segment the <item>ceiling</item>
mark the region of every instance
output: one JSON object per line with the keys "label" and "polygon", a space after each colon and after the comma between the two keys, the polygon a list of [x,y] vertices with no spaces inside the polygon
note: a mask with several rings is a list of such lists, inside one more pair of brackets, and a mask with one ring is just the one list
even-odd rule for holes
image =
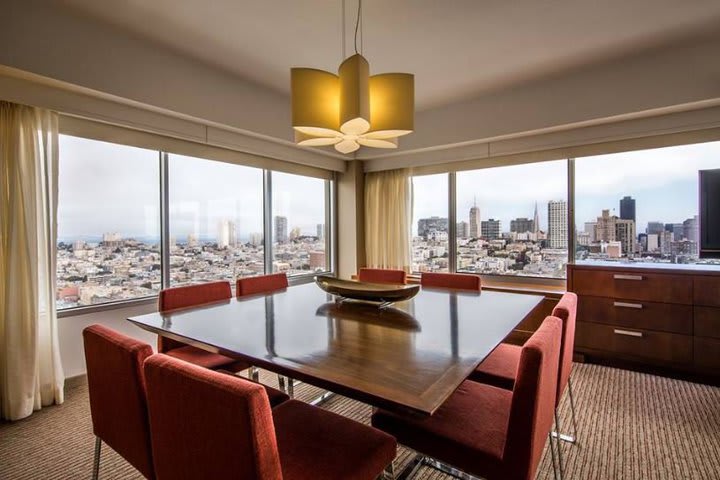
{"label": "ceiling", "polygon": [[[513,0],[363,0],[364,54],[371,64],[371,73],[395,71],[415,73],[416,77],[416,103],[419,110],[455,102],[510,85],[529,82],[537,78],[677,41],[683,37],[720,27],[720,0]],[[92,17],[282,93],[289,92],[289,69],[295,65],[335,71],[342,59],[341,0],[152,0],[56,0],[82,15]],[[346,0],[347,55],[352,54],[352,40],[357,0]]]}

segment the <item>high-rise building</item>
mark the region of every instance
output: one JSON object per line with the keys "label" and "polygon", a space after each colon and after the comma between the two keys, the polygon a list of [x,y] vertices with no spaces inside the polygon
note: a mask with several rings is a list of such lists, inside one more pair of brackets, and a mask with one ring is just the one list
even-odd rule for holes
{"label": "high-rise building", "polygon": [[219,248],[227,248],[231,246],[233,247],[236,246],[236,232],[235,223],[229,220],[221,220],[218,225],[217,244]]}
{"label": "high-rise building", "polygon": [[249,237],[249,243],[254,246],[257,246],[262,245],[263,241],[263,234],[258,232],[254,232],[256,233],[251,233]]}
{"label": "high-rise building", "polygon": [[[698,243],[699,241],[699,218],[697,215],[692,218],[686,219],[683,223],[683,238],[693,242]],[[675,240],[680,240],[676,235]]]}
{"label": "high-rise building", "polygon": [[510,225],[510,232],[524,233],[529,232],[535,232],[534,225],[534,221],[528,218],[518,218],[511,220]]}
{"label": "high-rise building", "polygon": [[433,216],[429,218],[418,219],[418,236],[425,238],[432,233],[437,232],[448,232],[448,219],[436,216]]}
{"label": "high-rise building", "polygon": [[289,239],[291,240],[295,240],[299,238],[302,235],[301,230],[299,227],[296,227],[292,228],[289,235]]}
{"label": "high-rise building", "polygon": [[533,220],[533,233],[538,234],[540,230],[540,223],[537,202],[535,202],[535,206]]}
{"label": "high-rise building", "polygon": [[286,243],[288,240],[287,217],[283,216],[275,216],[274,219],[275,241],[278,243]]}
{"label": "high-rise building", "polygon": [[471,207],[469,214],[469,238],[480,238],[481,234],[481,226],[480,211],[475,199],[473,207]]}
{"label": "high-rise building", "polygon": [[620,201],[620,218],[624,220],[631,220],[636,221],[636,200],[629,196],[624,196]]}
{"label": "high-rise building", "polygon": [[322,270],[326,270],[326,255],[324,251],[310,251],[309,254],[309,260],[310,268],[315,271]]}
{"label": "high-rise building", "polygon": [[463,221],[459,221],[456,226],[457,232],[457,237],[463,239],[467,239],[469,235],[469,226],[468,222]]}
{"label": "high-rise building", "polygon": [[115,232],[110,233],[104,233],[102,236],[102,246],[109,247],[113,248],[119,246],[122,242],[122,238],[120,234]]}
{"label": "high-rise building", "polygon": [[481,221],[481,237],[488,240],[492,240],[500,238],[500,233],[501,229],[500,224],[500,220],[490,219],[487,221]]}
{"label": "high-rise building", "polygon": [[317,235],[316,235],[319,241],[324,241],[325,239],[325,225],[323,224],[317,224],[316,228],[317,230]]}
{"label": "high-rise building", "polygon": [[601,242],[620,242],[622,252],[626,254],[634,253],[636,248],[636,234],[635,221],[630,219],[622,219],[614,215],[610,215],[609,210],[604,209],[600,217],[597,217],[596,228],[596,241]]}
{"label": "high-rise building", "polygon": [[567,204],[565,200],[552,200],[548,202],[548,244],[549,248],[560,249],[568,249],[568,229]]}
{"label": "high-rise building", "polygon": [[665,223],[665,230],[673,233],[676,241],[682,239],[684,236],[683,223]]}
{"label": "high-rise building", "polygon": [[646,232],[648,235],[652,234],[656,234],[659,236],[664,230],[664,224],[661,222],[656,221],[652,221],[647,224]]}
{"label": "high-rise building", "polygon": [[596,231],[597,229],[597,222],[585,222],[584,225],[584,232],[588,234],[589,236],[589,240],[592,244],[592,242],[597,242],[598,240]]}
{"label": "high-rise building", "polygon": [[188,234],[187,239],[187,246],[190,247],[194,247],[198,246],[198,240],[197,235],[193,234]]}

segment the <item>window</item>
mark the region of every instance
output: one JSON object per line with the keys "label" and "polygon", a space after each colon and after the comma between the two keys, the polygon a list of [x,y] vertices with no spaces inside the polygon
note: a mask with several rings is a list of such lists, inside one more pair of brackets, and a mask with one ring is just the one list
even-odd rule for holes
{"label": "window", "polygon": [[327,180],[277,172],[272,172],[272,221],[273,255],[272,268],[273,272],[285,272],[290,275],[295,274],[329,271],[329,258],[326,239],[327,234],[326,219],[327,206],[326,199],[329,186]]}
{"label": "window", "polygon": [[568,252],[567,160],[545,162],[460,172],[456,173],[457,211],[457,271],[473,273],[558,278],[564,278]]}
{"label": "window", "polygon": [[448,236],[449,232],[448,217],[448,174],[438,174],[413,177],[413,211],[412,234],[412,272],[449,272],[449,251]]}
{"label": "window", "polygon": [[587,260],[628,261],[675,263],[697,263],[699,237],[698,170],[720,168],[720,142],[713,142],[580,158],[575,161],[576,214],[576,259]]}
{"label": "window", "polygon": [[159,186],[159,154],[154,151],[61,135],[59,142],[58,240],[57,251],[57,305],[59,309],[132,299],[157,294],[161,287],[161,278]]}
{"label": "window", "polygon": [[264,274],[263,219],[263,171],[260,169],[178,155],[169,155],[170,275],[170,284],[175,285],[223,280],[233,281],[239,277]]}

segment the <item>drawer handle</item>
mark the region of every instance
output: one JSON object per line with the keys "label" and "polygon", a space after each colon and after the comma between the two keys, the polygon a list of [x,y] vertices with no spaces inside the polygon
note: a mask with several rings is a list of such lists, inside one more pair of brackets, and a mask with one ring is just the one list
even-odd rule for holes
{"label": "drawer handle", "polygon": [[613,277],[616,280],[633,280],[638,281],[643,280],[643,276],[639,275],[634,275],[618,274],[614,274]]}
{"label": "drawer handle", "polygon": [[619,329],[614,329],[614,333],[620,335],[636,337],[643,337],[643,333],[641,332],[631,331]]}
{"label": "drawer handle", "polygon": [[637,303],[618,302],[614,302],[613,306],[618,307],[625,308],[642,309],[644,305]]}

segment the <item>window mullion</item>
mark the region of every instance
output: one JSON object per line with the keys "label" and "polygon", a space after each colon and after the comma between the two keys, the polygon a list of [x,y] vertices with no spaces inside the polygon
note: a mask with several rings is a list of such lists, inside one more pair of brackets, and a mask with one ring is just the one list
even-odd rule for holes
{"label": "window mullion", "polygon": [[456,176],[455,172],[450,172],[448,175],[448,248],[449,252],[448,259],[449,263],[448,268],[448,272],[455,273],[457,269],[457,209],[456,186]]}
{"label": "window mullion", "polygon": [[264,262],[265,274],[272,274],[273,258],[272,217],[272,172],[267,169],[263,171],[263,224]]}
{"label": "window mullion", "polygon": [[169,161],[167,152],[159,152],[160,176],[160,207],[161,239],[160,251],[161,259],[161,284],[163,289],[170,287],[171,282],[170,273],[170,243],[169,208]]}

